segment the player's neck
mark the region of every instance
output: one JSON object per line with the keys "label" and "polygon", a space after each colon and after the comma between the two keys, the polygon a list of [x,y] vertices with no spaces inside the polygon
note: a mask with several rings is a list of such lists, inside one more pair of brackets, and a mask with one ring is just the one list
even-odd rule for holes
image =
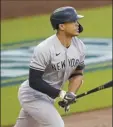
{"label": "player's neck", "polygon": [[57,32],[57,34],[56,34],[58,38],[64,47],[69,47],[71,44],[72,37],[70,36],[65,35],[63,32]]}

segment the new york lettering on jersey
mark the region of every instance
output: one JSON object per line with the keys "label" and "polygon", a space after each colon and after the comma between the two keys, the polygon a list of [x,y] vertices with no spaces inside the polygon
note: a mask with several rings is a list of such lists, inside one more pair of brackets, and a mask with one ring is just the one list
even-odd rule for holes
{"label": "new york lettering on jersey", "polygon": [[[66,66],[66,60],[64,60],[59,62],[55,64],[53,64],[51,65],[53,70],[57,70],[58,71],[64,69]],[[69,67],[76,67],[78,64],[79,63],[79,59],[71,58],[73,59],[68,59],[68,63]]]}

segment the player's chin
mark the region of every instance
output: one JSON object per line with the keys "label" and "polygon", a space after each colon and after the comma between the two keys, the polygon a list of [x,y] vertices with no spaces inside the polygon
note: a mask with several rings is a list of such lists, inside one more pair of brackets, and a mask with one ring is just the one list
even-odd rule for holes
{"label": "player's chin", "polygon": [[80,33],[79,32],[75,32],[74,35],[75,36],[79,36]]}

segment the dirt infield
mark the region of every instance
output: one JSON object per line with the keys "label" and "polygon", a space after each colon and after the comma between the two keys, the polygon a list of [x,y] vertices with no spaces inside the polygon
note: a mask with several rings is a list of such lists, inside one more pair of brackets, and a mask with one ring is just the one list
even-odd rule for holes
{"label": "dirt infield", "polygon": [[82,113],[80,113],[73,115],[65,117],[64,118],[65,123],[66,127],[112,127],[112,108],[108,108],[106,109],[96,110],[94,111]]}
{"label": "dirt infield", "polygon": [[[87,112],[74,114],[72,115],[63,117],[65,125],[65,127],[112,127],[112,108],[108,108],[104,109],[98,110]],[[12,125],[8,126],[1,126],[3,127],[13,127],[13,125],[11,126]]]}
{"label": "dirt infield", "polygon": [[10,0],[1,0],[1,18],[4,19],[9,18],[13,18],[23,16],[37,15],[42,14],[50,13],[55,9],[62,6],[72,6],[76,8],[77,9],[88,8],[100,6],[107,5],[112,3],[112,0],[80,0],[76,1],[72,0],[43,0],[39,1],[41,0],[36,1],[26,0],[25,1],[19,0],[12,1]]}

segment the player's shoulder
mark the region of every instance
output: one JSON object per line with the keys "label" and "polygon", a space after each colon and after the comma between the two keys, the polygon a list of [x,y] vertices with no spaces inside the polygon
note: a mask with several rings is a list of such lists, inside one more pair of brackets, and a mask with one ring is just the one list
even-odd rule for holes
{"label": "player's shoulder", "polygon": [[73,42],[77,48],[78,48],[80,52],[84,52],[86,48],[85,45],[83,41],[77,37],[74,37],[72,38]]}
{"label": "player's shoulder", "polygon": [[44,52],[49,51],[52,46],[54,43],[55,35],[53,35],[49,37],[39,43],[35,48],[35,50],[43,51]]}
{"label": "player's shoulder", "polygon": [[81,39],[77,37],[73,37],[72,39],[74,43],[75,44],[80,47],[85,48],[85,44],[84,43]]}
{"label": "player's shoulder", "polygon": [[73,37],[74,44],[75,43],[77,43],[81,45],[85,46],[84,42],[79,38],[77,37]]}

